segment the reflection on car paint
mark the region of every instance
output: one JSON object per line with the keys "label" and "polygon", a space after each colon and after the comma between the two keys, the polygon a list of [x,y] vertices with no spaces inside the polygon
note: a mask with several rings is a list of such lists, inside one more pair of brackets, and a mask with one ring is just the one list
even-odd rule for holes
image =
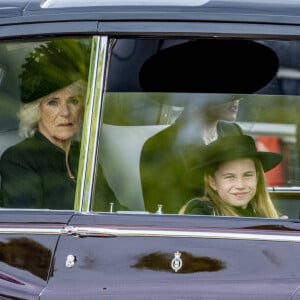
{"label": "reflection on car paint", "polygon": [[[172,268],[174,265],[175,272],[182,273],[210,272],[217,272],[226,268],[226,264],[223,262],[215,258],[199,256],[196,256],[190,253],[183,251],[180,256],[182,263],[174,261],[173,262],[172,255],[167,253],[157,252],[152,253],[142,256],[137,259],[137,263],[131,266],[131,267],[139,269],[148,269],[154,271],[159,271],[174,272],[170,266],[170,262],[172,262]],[[175,256],[178,260],[177,253],[176,251]],[[181,263],[183,265],[180,267]]]}

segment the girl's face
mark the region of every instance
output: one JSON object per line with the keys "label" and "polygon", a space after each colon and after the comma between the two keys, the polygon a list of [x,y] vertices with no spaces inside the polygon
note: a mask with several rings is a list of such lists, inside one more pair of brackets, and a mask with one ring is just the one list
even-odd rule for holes
{"label": "girl's face", "polygon": [[251,159],[245,158],[247,159],[239,159],[222,163],[219,168],[215,173],[214,177],[208,175],[208,179],[210,187],[217,192],[221,199],[231,206],[236,207],[240,207],[244,209],[247,207],[248,203],[252,200],[256,193],[258,179],[257,174],[255,167],[254,161]]}
{"label": "girl's face", "polygon": [[54,144],[62,148],[71,141],[79,130],[81,125],[83,110],[83,96],[78,94],[78,90],[70,88],[69,86],[51,94],[43,98],[40,105],[40,118],[38,126],[40,132]]}

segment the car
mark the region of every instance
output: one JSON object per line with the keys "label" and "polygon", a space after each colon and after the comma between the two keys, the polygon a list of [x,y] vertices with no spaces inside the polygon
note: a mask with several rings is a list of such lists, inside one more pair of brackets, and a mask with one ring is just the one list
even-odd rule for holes
{"label": "car", "polygon": [[[42,48],[52,41],[79,42],[89,47],[87,92],[82,130],[80,138],[81,146],[75,197],[71,209],[58,209],[43,205],[35,207],[6,207],[2,202],[0,210],[0,299],[44,300],[96,299],[299,299],[300,272],[297,263],[300,251],[300,137],[299,133],[300,89],[300,5],[297,1],[255,0],[159,0],[138,1],[128,0],[107,1],[103,0],[3,0],[0,5],[0,156],[7,148],[23,140],[18,134],[18,112],[21,102],[21,86],[20,73],[29,53],[38,47]],[[173,151],[179,135],[165,135],[186,112],[193,112],[209,103],[219,104],[238,99],[240,105],[230,107],[237,116],[235,121],[244,133],[253,137],[258,149],[280,153],[284,157],[279,166],[266,173],[268,189],[275,207],[280,211],[280,218],[272,218],[179,214],[180,208],[189,200],[180,194],[184,188],[194,197],[201,193],[199,173],[179,171]],[[180,131],[180,138],[196,145],[194,122],[191,126]],[[73,48],[69,48],[75,65],[83,59]],[[184,158],[189,168],[196,165],[184,152]]]}

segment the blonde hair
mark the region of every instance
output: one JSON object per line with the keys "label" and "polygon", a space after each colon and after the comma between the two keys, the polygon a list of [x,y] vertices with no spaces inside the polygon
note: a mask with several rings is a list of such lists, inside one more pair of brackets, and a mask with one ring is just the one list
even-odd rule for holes
{"label": "blonde hair", "polygon": [[[43,99],[49,95],[43,97],[31,102],[27,103],[23,103],[20,108],[18,113],[19,123],[19,135],[22,137],[28,137],[33,136],[37,129],[40,118],[40,104]],[[77,92],[81,96],[85,97],[87,85],[85,81],[79,80],[64,88],[72,92]]]}
{"label": "blonde hair", "polygon": [[18,117],[20,121],[19,124],[19,135],[22,137],[28,137],[32,136],[35,132],[37,128],[40,117],[40,115],[39,106],[41,101],[40,99],[29,103],[23,104],[22,104],[18,113]]}
{"label": "blonde hair", "polygon": [[[256,170],[257,176],[257,187],[256,194],[250,202],[254,211],[255,211],[258,216],[266,218],[280,218],[274,206],[267,190],[265,175],[261,162],[257,159],[251,158],[254,162]],[[208,201],[212,204],[213,208],[213,215],[230,216],[238,216],[238,215],[234,208],[221,199],[219,195],[216,191],[212,189],[209,183],[209,176],[214,177],[215,173],[218,169],[221,163],[207,167],[204,174],[204,180],[205,196],[201,198],[195,198],[201,201]],[[192,199],[185,204],[179,211],[179,214],[184,214],[185,210],[189,203]]]}

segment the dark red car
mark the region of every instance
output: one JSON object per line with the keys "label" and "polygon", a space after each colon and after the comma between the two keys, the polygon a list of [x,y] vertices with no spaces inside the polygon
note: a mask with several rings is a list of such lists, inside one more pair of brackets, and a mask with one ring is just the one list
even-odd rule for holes
{"label": "dark red car", "polygon": [[[300,254],[300,117],[300,2],[291,0],[223,0],[153,0],[145,1],[123,0],[110,1],[100,0],[9,0],[0,2],[0,156],[9,147],[21,141],[18,132],[18,110],[21,103],[20,72],[29,52],[58,40],[63,44],[78,42],[88,47],[88,78],[83,125],[80,137],[80,159],[74,199],[55,199],[61,202],[75,203],[69,209],[59,209],[43,203],[36,207],[7,207],[2,200],[0,212],[0,299],[52,300],[117,299],[300,299],[300,269],[298,265]],[[268,186],[273,203],[280,213],[280,218],[268,218],[178,214],[180,209],[188,199],[201,194],[199,173],[188,172],[195,165],[187,152],[183,155],[188,170],[178,166],[175,151],[179,139],[196,146],[194,122],[188,127],[177,127],[175,134],[167,134],[186,112],[193,112],[216,100],[221,103],[239,99],[239,104],[229,107],[237,116],[235,121],[244,133],[254,137],[258,149],[281,153],[284,159],[276,169],[266,173]],[[75,65],[84,59],[72,48],[68,48]],[[25,198],[31,187],[23,184]],[[35,74],[28,73],[26,78],[33,78]]]}

